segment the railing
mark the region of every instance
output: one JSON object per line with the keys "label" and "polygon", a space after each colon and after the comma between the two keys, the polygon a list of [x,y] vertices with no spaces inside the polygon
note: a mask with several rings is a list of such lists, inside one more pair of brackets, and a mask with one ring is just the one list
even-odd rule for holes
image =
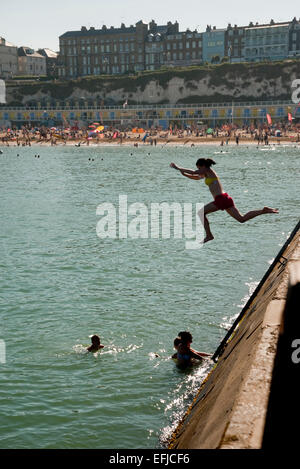
{"label": "railing", "polygon": [[58,111],[94,111],[115,110],[129,111],[130,110],[139,110],[171,109],[192,109],[215,108],[221,108],[228,107],[226,108],[249,107],[262,107],[271,106],[288,105],[292,106],[294,103],[290,100],[282,100],[280,101],[266,101],[244,102],[207,103],[183,104],[164,104],[142,105],[128,105],[124,108],[122,105],[116,106],[81,106],[83,105],[75,106],[52,106],[42,105],[34,107],[18,106],[0,106],[0,111]]}

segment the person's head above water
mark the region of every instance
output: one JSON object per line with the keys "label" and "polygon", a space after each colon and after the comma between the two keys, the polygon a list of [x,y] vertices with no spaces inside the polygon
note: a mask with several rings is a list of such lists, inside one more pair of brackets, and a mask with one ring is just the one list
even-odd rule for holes
{"label": "person's head above water", "polygon": [[182,341],[183,340],[179,337],[176,337],[174,340],[174,348],[177,349],[179,345]]}
{"label": "person's head above water", "polygon": [[91,336],[91,341],[94,346],[96,346],[100,345],[100,337],[98,335],[95,335]]}
{"label": "person's head above water", "polygon": [[90,336],[92,344],[91,346],[86,349],[90,352],[95,352],[105,347],[100,343],[100,337],[97,335],[93,335],[91,336]]}
{"label": "person's head above water", "polygon": [[185,344],[190,343],[192,343],[192,337],[191,333],[187,331],[182,331],[184,332],[179,332],[178,336],[181,340],[181,342]]}

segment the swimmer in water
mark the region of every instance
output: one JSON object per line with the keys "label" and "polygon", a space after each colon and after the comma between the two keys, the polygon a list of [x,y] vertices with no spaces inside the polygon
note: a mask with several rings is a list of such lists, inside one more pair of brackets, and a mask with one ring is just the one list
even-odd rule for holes
{"label": "swimmer in water", "polygon": [[173,354],[172,357],[173,359],[177,359],[177,354],[178,348],[181,342],[181,341],[180,337],[176,337],[174,340],[173,346],[174,344],[174,348],[176,351],[177,352]]}
{"label": "swimmer in water", "polygon": [[214,199],[214,201],[204,206],[198,213],[198,214],[202,222],[202,216],[204,221],[204,227],[206,235],[203,241],[205,243],[214,239],[207,217],[208,214],[220,210],[226,210],[228,214],[241,223],[244,223],[249,220],[263,214],[272,213],[278,213],[278,209],[274,209],[266,206],[259,210],[250,211],[243,216],[236,207],[232,198],[228,194],[224,192],[219,178],[214,170],[211,169],[211,166],[217,164],[211,159],[200,158],[196,163],[197,170],[186,169],[178,167],[175,163],[171,163],[171,167],[180,171],[182,175],[195,180],[204,179]]}
{"label": "swimmer in water", "polygon": [[90,337],[92,338],[91,339],[92,345],[86,349],[90,352],[95,352],[105,347],[103,346],[105,345],[101,345],[100,341],[100,337],[98,335],[94,335]]}
{"label": "swimmer in water", "polygon": [[175,338],[174,343],[174,348],[178,351],[171,357],[177,359],[178,365],[180,367],[186,367],[192,364],[191,359],[202,360],[205,358],[210,358],[212,354],[203,353],[205,352],[200,352],[193,350],[190,346],[193,340],[191,333],[187,331],[184,331],[179,333],[178,337]]}

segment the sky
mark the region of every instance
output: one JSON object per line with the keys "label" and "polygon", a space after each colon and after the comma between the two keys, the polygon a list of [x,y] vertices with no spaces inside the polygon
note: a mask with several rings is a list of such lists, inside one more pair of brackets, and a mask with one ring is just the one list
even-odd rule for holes
{"label": "sky", "polygon": [[185,31],[188,27],[192,30],[197,29],[201,32],[205,30],[207,24],[220,28],[227,27],[228,23],[242,25],[247,25],[251,22],[268,23],[272,18],[276,22],[287,21],[300,16],[299,0],[290,0],[286,2],[282,0],[239,0],[215,0],[211,1],[197,0],[190,0],[186,3],[182,0],[153,0],[149,1],[135,0],[95,0],[90,2],[82,0],[52,0],[48,2],[40,0],[14,0],[10,2],[6,0],[0,0],[0,36],[17,46],[27,46],[34,49],[43,48],[49,48],[55,51],[59,50],[59,36],[67,31],[80,30],[82,26],[100,28],[104,25],[118,27],[123,23],[128,26],[142,20],[148,23],[153,19],[159,24],[165,24],[169,21],[178,21],[180,31]]}

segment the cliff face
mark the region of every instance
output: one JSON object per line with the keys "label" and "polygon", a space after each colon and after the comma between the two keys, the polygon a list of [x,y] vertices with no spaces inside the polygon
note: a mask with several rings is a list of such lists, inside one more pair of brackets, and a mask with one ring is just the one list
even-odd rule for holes
{"label": "cliff face", "polygon": [[293,80],[300,78],[300,61],[295,60],[275,63],[251,64],[232,64],[212,65],[182,69],[170,69],[163,71],[145,72],[138,76],[130,76],[92,77],[53,83],[31,82],[27,84],[17,84],[11,81],[7,85],[7,105],[24,105],[44,100],[53,101],[77,102],[81,100],[100,105],[116,105],[123,104],[125,99],[130,104],[160,104],[165,103],[180,104],[213,102],[275,100],[287,100],[291,99]]}

